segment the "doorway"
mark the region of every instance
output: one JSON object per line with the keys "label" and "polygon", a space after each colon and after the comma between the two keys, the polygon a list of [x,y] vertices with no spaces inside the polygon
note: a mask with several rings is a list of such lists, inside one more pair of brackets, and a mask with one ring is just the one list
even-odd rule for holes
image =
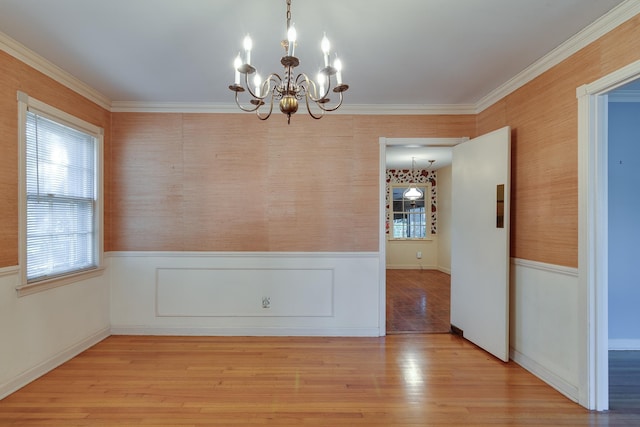
{"label": "doorway", "polygon": [[[451,152],[453,146],[469,138],[380,138],[380,265],[380,277],[385,279],[381,287],[381,303],[380,322],[386,333],[448,333],[450,328],[450,234],[447,229],[450,222],[450,202],[442,201],[441,192],[450,191]],[[428,194],[433,191],[433,201],[430,195],[424,199],[427,223],[427,238],[414,240],[390,237],[393,232],[393,218],[387,215],[388,207],[393,203],[392,186],[407,184],[407,175],[411,175],[411,169],[415,169],[418,186],[423,185]]]}
{"label": "doorway", "polygon": [[590,84],[581,86],[577,92],[579,103],[578,113],[579,187],[579,260],[578,276],[579,274],[580,311],[584,316],[583,320],[584,330],[582,345],[583,350],[580,362],[580,371],[583,379],[579,399],[580,403],[587,408],[601,411],[609,409],[609,312],[608,308],[609,266],[609,256],[608,181],[609,175],[608,152],[608,97],[614,90],[640,78],[640,61],[637,61]]}
{"label": "doorway", "polygon": [[640,225],[637,221],[637,213],[640,208],[640,194],[637,190],[640,183],[640,174],[636,162],[640,157],[640,146],[637,142],[640,138],[640,80],[636,80],[610,92],[608,96],[608,142],[607,146],[608,168],[608,260],[609,264],[607,282],[608,291],[609,375],[609,409],[615,411],[636,410],[640,408],[640,316],[637,308],[640,303],[640,272],[635,264],[640,257],[640,250],[637,245],[640,235]]}

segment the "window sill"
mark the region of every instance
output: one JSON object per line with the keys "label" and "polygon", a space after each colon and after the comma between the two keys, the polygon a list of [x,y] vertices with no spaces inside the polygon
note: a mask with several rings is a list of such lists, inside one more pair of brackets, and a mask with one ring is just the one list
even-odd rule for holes
{"label": "window sill", "polygon": [[425,238],[388,238],[387,240],[391,242],[415,242],[417,243],[435,240],[431,237],[427,237]]}
{"label": "window sill", "polygon": [[80,272],[63,276],[22,285],[16,287],[16,290],[18,297],[34,294],[43,291],[66,285],[96,277],[101,276],[106,268],[102,266],[93,269]]}

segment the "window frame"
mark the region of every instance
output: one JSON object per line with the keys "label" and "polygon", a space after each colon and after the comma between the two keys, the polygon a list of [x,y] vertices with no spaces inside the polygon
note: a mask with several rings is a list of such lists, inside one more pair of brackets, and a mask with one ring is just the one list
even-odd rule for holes
{"label": "window frame", "polygon": [[[16,290],[19,296],[23,296],[87,279],[101,275],[104,270],[104,202],[103,169],[104,159],[103,149],[104,131],[101,127],[94,125],[27,95],[26,93],[18,91],[17,96],[18,103],[19,191],[19,259],[20,280]],[[26,176],[26,123],[28,110],[41,116],[90,135],[94,137],[96,142],[95,153],[95,186],[96,190],[94,223],[95,237],[93,242],[96,256],[96,266],[91,268],[67,273],[54,277],[31,282],[27,281],[27,199]]]}
{"label": "window frame", "polygon": [[406,183],[398,182],[389,184],[389,210],[388,214],[390,231],[389,229],[388,240],[397,241],[427,241],[432,240],[431,225],[432,220],[431,215],[431,203],[432,185],[430,182],[414,183],[413,185],[423,191],[425,214],[425,237],[394,237],[393,226],[394,211],[393,198],[394,189],[400,188],[403,189],[407,189],[412,183]]}

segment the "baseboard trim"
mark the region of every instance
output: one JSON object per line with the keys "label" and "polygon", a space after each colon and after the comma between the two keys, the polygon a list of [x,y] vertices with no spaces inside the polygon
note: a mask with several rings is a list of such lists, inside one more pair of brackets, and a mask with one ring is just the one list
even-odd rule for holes
{"label": "baseboard trim", "polygon": [[512,348],[510,350],[510,358],[516,363],[542,380],[574,402],[578,402],[579,396],[578,387],[570,383],[547,369],[538,363]]}
{"label": "baseboard trim", "polygon": [[159,336],[163,335],[172,336],[305,336],[328,337],[376,337],[380,336],[380,330],[377,328],[320,328],[316,329],[310,328],[287,328],[269,327],[229,328],[207,327],[162,327],[140,326],[116,326],[111,326],[111,335],[150,335]]}
{"label": "baseboard trim", "polygon": [[396,270],[438,270],[437,266],[429,265],[391,265],[387,264],[385,269]]}
{"label": "baseboard trim", "polygon": [[451,275],[451,270],[447,268],[441,267],[437,267],[436,269],[441,272],[447,274]]}
{"label": "baseboard trim", "polygon": [[640,351],[640,339],[609,339],[608,349],[614,351]]}
{"label": "baseboard trim", "polygon": [[0,385],[0,400],[11,394],[71,359],[89,348],[103,340],[111,335],[109,328],[105,328],[62,351],[49,359],[44,361],[38,365],[20,374],[11,380]]}

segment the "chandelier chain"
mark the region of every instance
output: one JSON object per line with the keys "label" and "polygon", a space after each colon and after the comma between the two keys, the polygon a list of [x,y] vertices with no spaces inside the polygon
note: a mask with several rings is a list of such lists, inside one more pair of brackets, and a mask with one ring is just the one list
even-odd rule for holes
{"label": "chandelier chain", "polygon": [[290,27],[291,15],[291,0],[287,0],[287,11],[286,15],[287,23],[287,31],[288,31]]}

